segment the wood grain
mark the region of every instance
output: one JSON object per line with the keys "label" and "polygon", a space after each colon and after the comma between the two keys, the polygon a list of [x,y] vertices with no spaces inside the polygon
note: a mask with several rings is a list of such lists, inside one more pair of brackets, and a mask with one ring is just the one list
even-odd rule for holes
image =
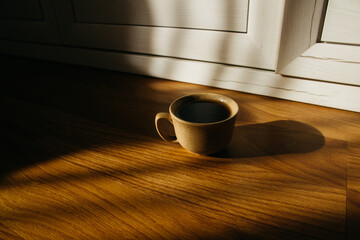
{"label": "wood grain", "polygon": [[[3,77],[0,101],[0,135],[3,143],[0,148],[0,239],[7,239],[341,239],[356,233],[356,223],[359,219],[355,211],[359,202],[353,190],[357,190],[357,181],[359,156],[356,149],[360,141],[360,114],[195,85],[80,67],[2,57],[1,62]],[[239,103],[240,111],[233,140],[227,149],[212,156],[198,156],[188,152],[176,144],[165,143],[158,137],[152,120],[158,111],[166,111],[170,102],[176,97],[193,92],[214,92],[229,95]],[[21,66],[22,71],[13,72]]]}
{"label": "wood grain", "polygon": [[348,224],[347,228],[348,232],[348,239],[358,239],[360,236],[360,228],[359,230],[360,222],[360,160],[359,162],[360,156],[360,144],[350,143],[348,153],[348,171],[347,176],[348,174],[347,183],[347,212]]}

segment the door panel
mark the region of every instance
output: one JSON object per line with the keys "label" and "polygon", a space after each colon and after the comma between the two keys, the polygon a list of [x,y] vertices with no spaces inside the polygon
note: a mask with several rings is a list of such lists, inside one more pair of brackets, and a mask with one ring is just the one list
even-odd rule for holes
{"label": "door panel", "polygon": [[171,27],[205,29],[246,32],[248,12],[248,0],[178,0],[149,0],[145,1],[133,0],[106,0],[102,1],[92,0],[74,0],[72,1],[77,22],[90,23],[124,24]]}
{"label": "door panel", "polygon": [[[241,66],[253,67],[274,70],[276,61],[284,1],[274,0],[251,0],[248,5],[246,1],[238,0],[224,0],[220,1],[214,0],[188,0],[139,0],[135,1],[119,0],[113,0],[101,1],[101,4],[96,1],[70,0],[54,0],[64,42],[67,45],[101,49],[116,50],[130,53],[147,54],[205,61],[224,63]],[[240,17],[247,18],[247,27],[246,32],[240,32],[246,29],[237,26]],[[232,9],[234,4],[248,6],[248,13],[241,7]],[[222,10],[218,12],[214,8],[220,6]],[[225,19],[221,20],[224,15],[228,15]],[[207,21],[199,20],[204,17]],[[213,16],[213,21],[208,20]]]}
{"label": "door panel", "polygon": [[[286,1],[284,17],[277,69],[277,73],[289,76],[333,82],[352,85],[360,86],[360,46],[335,43],[322,43],[318,38],[321,32],[321,22],[323,19],[322,13],[327,9],[326,1],[322,0],[294,1]],[[358,32],[353,32],[353,36],[357,36]],[[347,26],[342,27],[347,28]]]}
{"label": "door panel", "polygon": [[329,42],[349,44],[355,44],[360,45],[360,0],[329,0],[328,9],[327,7],[325,22],[321,40],[325,42]]}

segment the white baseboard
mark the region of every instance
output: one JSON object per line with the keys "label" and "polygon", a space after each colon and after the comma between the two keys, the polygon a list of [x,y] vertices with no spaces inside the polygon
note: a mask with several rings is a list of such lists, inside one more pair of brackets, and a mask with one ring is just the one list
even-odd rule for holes
{"label": "white baseboard", "polygon": [[61,62],[80,65],[146,75],[161,78],[210,86],[273,97],[341,109],[360,112],[360,87],[348,85],[287,77],[282,76],[271,71],[213,63],[181,59],[166,57],[98,50],[60,46],[18,42],[0,40],[0,52],[7,54]]}

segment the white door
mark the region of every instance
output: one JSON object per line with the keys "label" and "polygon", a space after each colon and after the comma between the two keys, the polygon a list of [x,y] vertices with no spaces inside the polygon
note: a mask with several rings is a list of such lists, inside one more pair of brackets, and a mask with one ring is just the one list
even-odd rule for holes
{"label": "white door", "polygon": [[328,6],[325,19],[323,33],[322,31],[321,41],[325,42],[340,43],[347,44],[360,45],[360,0],[330,0]]}
{"label": "white door", "polygon": [[99,49],[116,50],[132,54],[145,54],[220,63],[266,69],[275,70],[283,7],[283,1],[275,0],[148,0],[54,0],[63,41],[67,45]]}
{"label": "white door", "polygon": [[[360,0],[329,0],[327,5],[325,0],[305,0],[303,1],[286,1],[285,8],[277,72],[283,75],[333,82],[344,84],[360,86],[360,23]],[[324,21],[324,28],[321,27]]]}

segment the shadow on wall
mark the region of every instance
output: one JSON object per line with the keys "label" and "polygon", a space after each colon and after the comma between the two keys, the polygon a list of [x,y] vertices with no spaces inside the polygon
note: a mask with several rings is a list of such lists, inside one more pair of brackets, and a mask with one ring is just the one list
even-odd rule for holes
{"label": "shadow on wall", "polygon": [[296,121],[284,120],[265,123],[237,126],[235,128],[233,137],[228,147],[222,151],[213,155],[214,157],[229,158],[246,158],[296,153],[308,153],[319,149],[323,147],[325,143],[325,139],[319,130],[309,125]]}

